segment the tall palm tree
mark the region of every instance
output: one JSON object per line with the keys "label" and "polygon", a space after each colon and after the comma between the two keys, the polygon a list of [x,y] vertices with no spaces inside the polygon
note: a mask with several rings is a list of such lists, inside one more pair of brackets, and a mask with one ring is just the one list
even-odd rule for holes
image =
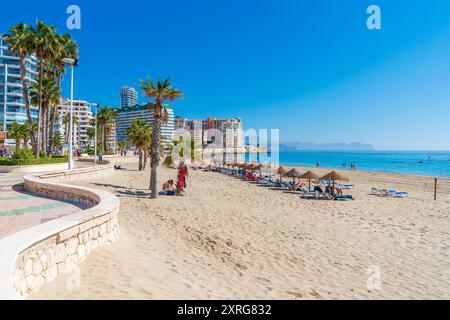
{"label": "tall palm tree", "polygon": [[52,137],[50,134],[50,125],[48,120],[50,111],[55,113],[55,106],[59,103],[60,99],[61,89],[57,84],[56,80],[53,78],[43,77],[41,86],[37,83],[33,84],[31,88],[31,102],[34,104],[38,102],[40,96],[42,100],[41,105],[42,113],[41,111],[42,119],[41,123],[42,125],[42,132],[41,137],[45,152],[49,155],[49,151],[51,144]]}
{"label": "tall palm tree", "polygon": [[25,103],[25,107],[29,128],[31,141],[34,148],[37,149],[36,140],[35,134],[32,127],[32,121],[30,109],[30,103],[28,91],[29,80],[27,79],[26,74],[25,60],[27,56],[33,54],[33,41],[32,32],[33,28],[23,23],[12,26],[8,33],[3,35],[5,39],[5,44],[9,45],[9,50],[18,54],[19,58],[20,72],[20,76],[22,87],[23,99]]}
{"label": "tall palm tree", "polygon": [[[66,65],[63,61],[64,58],[71,58],[77,61],[79,57],[78,52],[79,46],[72,38],[70,34],[55,34],[55,50],[53,55],[48,60],[46,71],[48,77],[56,78],[57,84],[60,88],[63,75],[66,71],[65,67]],[[54,137],[53,130],[57,115],[57,111],[55,106],[51,106],[47,113],[48,120],[46,119],[48,131],[48,141],[47,154],[51,154],[53,150],[53,141]]]}
{"label": "tall palm tree", "polygon": [[53,142],[53,146],[52,151],[59,150],[61,149],[62,145],[62,137],[60,132],[56,132],[54,133]]}
{"label": "tall palm tree", "polygon": [[43,84],[44,68],[45,62],[55,56],[57,51],[57,39],[55,35],[56,27],[48,25],[42,21],[36,20],[36,28],[33,29],[32,35],[34,52],[40,61],[39,66],[39,76],[38,83],[39,81],[38,105],[39,109],[38,113],[39,117],[38,123],[37,142],[38,147],[34,157],[39,158],[39,149],[44,149],[43,138],[41,141],[41,130],[44,125],[43,120],[44,116],[43,109]]}
{"label": "tall palm tree", "polygon": [[87,130],[88,139],[87,144],[90,149],[90,147],[95,137],[95,123],[94,126],[91,126],[87,127],[86,132]]}
{"label": "tall palm tree", "polygon": [[115,120],[118,116],[118,112],[116,110],[112,109],[107,106],[103,107],[98,110],[97,122],[101,130],[102,144],[102,149],[103,153],[106,153],[107,149],[106,145],[107,143],[107,137],[111,130],[114,124]]}
{"label": "tall palm tree", "polygon": [[138,151],[139,155],[139,168],[138,166],[139,171],[145,170],[145,166],[142,161],[144,153],[145,153],[150,145],[152,138],[151,126],[143,119],[134,118],[130,126],[127,130],[127,135],[130,142],[135,146]]}
{"label": "tall palm tree", "polygon": [[150,77],[148,77],[148,81],[140,80],[141,84],[140,89],[142,89],[145,95],[152,101],[149,105],[150,110],[153,111],[153,131],[151,147],[151,173],[150,182],[151,198],[157,198],[158,194],[157,185],[157,169],[159,165],[160,159],[161,123],[167,123],[168,119],[168,113],[165,105],[164,104],[165,101],[172,101],[182,96],[182,92],[172,88],[169,77],[163,81],[159,78],[157,80],[156,85]]}
{"label": "tall palm tree", "polygon": [[[70,121],[70,112],[66,112],[63,117],[62,122],[63,125],[65,129],[65,140],[68,144],[69,142],[69,131],[70,125],[69,127]],[[73,126],[72,128],[74,132],[77,125],[79,121],[78,117],[74,114],[72,116],[72,121]]]}
{"label": "tall palm tree", "polygon": [[23,126],[17,122],[15,120],[10,126],[8,129],[7,134],[7,136],[15,140],[15,148],[17,151],[20,147],[20,143],[23,136]]}

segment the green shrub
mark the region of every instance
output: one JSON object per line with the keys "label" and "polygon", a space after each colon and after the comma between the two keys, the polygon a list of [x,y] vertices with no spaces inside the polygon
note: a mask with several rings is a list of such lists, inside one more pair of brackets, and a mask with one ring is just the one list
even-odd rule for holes
{"label": "green shrub", "polygon": [[68,159],[67,157],[57,157],[47,158],[43,157],[45,158],[34,159],[36,158],[26,159],[2,158],[0,158],[0,165],[7,166],[31,165],[39,165],[50,164],[65,163],[69,160]]}
{"label": "green shrub", "polygon": [[16,160],[29,160],[34,158],[32,150],[26,147],[22,147],[24,148],[20,148],[16,149],[12,155],[12,158]]}

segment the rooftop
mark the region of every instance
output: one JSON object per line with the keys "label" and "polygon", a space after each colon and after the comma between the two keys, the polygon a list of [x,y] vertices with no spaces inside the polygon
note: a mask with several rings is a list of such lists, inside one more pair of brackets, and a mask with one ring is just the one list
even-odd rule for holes
{"label": "rooftop", "polygon": [[[136,111],[147,110],[149,107],[149,103],[145,103],[147,104],[137,104],[133,106],[129,107],[117,107],[111,108],[115,110],[116,110],[120,113],[121,112],[131,112]],[[172,106],[166,104],[165,107],[168,109],[173,109]]]}

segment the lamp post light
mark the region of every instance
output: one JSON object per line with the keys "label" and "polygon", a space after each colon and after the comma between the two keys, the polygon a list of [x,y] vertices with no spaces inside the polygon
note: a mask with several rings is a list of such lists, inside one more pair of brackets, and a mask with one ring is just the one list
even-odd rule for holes
{"label": "lamp post light", "polygon": [[71,67],[71,78],[70,97],[71,95],[70,102],[70,110],[69,131],[69,146],[68,165],[68,169],[72,171],[73,165],[73,100],[74,70],[74,66],[75,60],[70,58],[63,58],[62,61],[67,64]]}

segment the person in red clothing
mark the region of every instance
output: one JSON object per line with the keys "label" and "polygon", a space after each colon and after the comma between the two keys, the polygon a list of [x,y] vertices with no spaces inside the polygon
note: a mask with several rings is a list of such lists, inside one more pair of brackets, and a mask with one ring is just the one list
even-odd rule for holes
{"label": "person in red clothing", "polygon": [[185,190],[186,186],[186,178],[188,174],[187,166],[186,166],[184,162],[181,162],[178,169],[177,182],[177,195],[181,195],[181,191],[182,192]]}

